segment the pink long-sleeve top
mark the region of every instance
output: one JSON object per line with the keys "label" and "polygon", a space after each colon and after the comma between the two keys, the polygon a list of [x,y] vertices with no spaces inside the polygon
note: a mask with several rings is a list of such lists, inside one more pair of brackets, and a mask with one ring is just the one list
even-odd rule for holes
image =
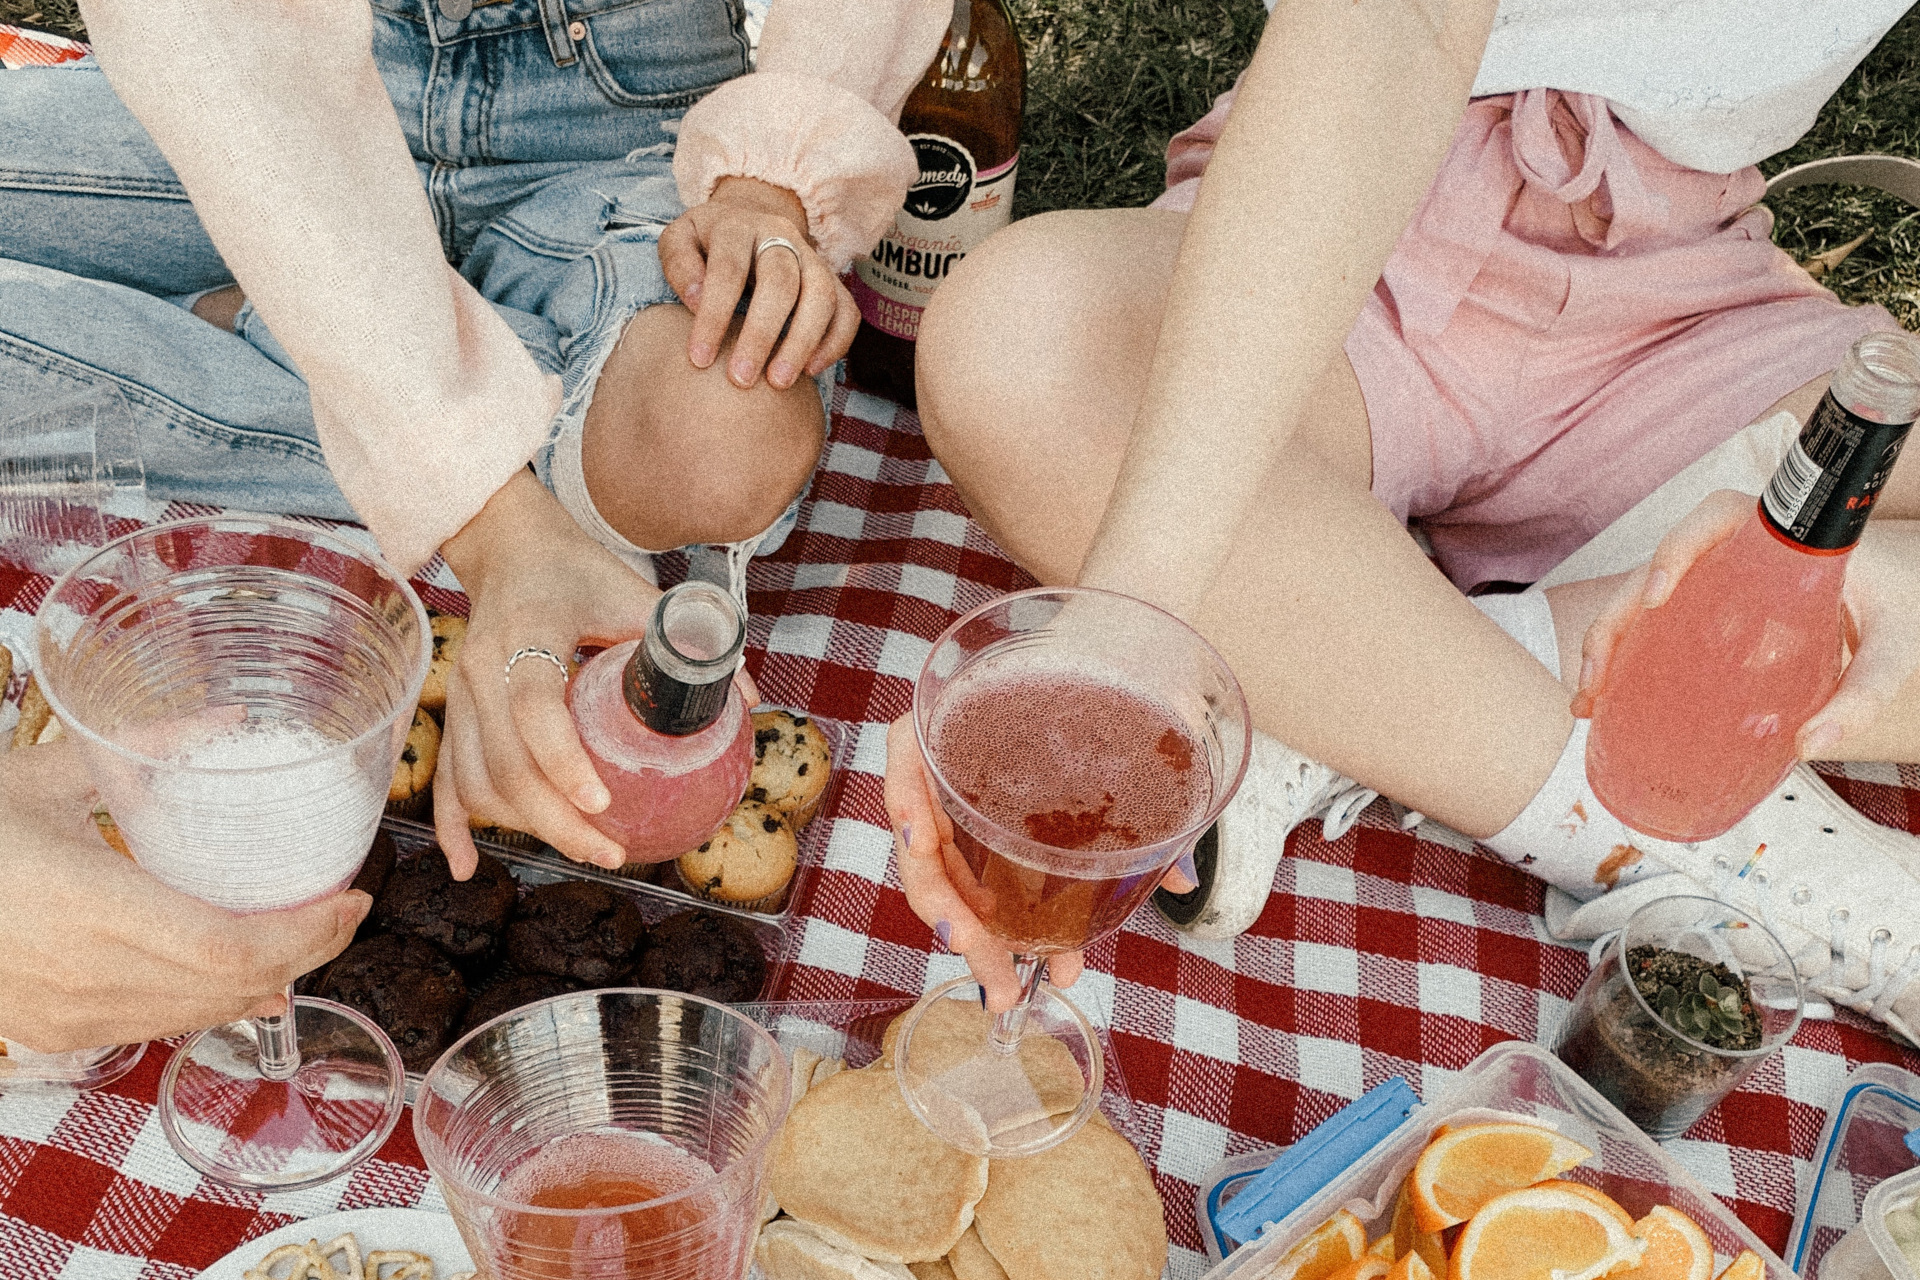
{"label": "pink long-sleeve top", "polygon": [[[321,445],[339,486],[397,568],[413,573],[546,443],[559,381],[540,372],[507,326],[443,258],[425,195],[372,59],[370,10],[349,0],[82,0],[97,54],[118,93],[168,158],[233,274],[308,381]],[[763,33],[756,72],[719,87],[686,115],[675,160],[675,178],[687,206],[704,201],[722,177],[756,177],[795,191],[807,209],[810,237],[835,270],[878,240],[917,174],[912,149],[894,126],[904,100],[935,51],[952,15],[952,0],[775,0]]]}

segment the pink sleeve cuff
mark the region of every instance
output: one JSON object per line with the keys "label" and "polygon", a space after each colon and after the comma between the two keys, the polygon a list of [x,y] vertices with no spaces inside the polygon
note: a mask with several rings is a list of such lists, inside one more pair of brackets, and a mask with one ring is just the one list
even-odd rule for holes
{"label": "pink sleeve cuff", "polygon": [[830,268],[838,274],[879,242],[919,173],[912,146],[880,110],[853,92],[811,75],[762,71],[722,84],[687,113],[680,131],[673,169],[682,201],[689,209],[705,201],[723,177],[748,176],[794,191],[807,211],[809,235]]}

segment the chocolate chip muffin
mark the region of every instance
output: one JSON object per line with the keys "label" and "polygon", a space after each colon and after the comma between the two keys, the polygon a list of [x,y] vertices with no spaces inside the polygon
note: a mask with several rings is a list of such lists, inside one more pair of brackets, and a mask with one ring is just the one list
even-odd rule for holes
{"label": "chocolate chip muffin", "polygon": [[436,721],[425,709],[417,707],[400,757],[393,772],[386,809],[387,814],[419,820],[430,813],[432,801],[431,790],[441,739],[441,731]]}
{"label": "chocolate chip muffin", "polygon": [[698,848],[683,855],[676,862],[686,889],[696,896],[746,909],[771,912],[781,910],[797,866],[798,843],[785,818],[766,806],[748,799],[738,806],[726,823]]}
{"label": "chocolate chip muffin", "polygon": [[465,983],[451,961],[433,945],[417,937],[386,934],[355,943],[328,967],[318,994],[353,1008],[373,1019],[392,1038],[409,1071],[425,1071],[453,1039],[452,1032],[468,1001]]}
{"label": "chocolate chip muffin", "polygon": [[456,1037],[462,1036],[498,1016],[531,1003],[580,990],[579,984],[567,979],[546,974],[502,973],[489,980],[473,993],[465,1015]]}
{"label": "chocolate chip muffin", "polygon": [[435,614],[430,620],[433,647],[429,667],[419,699],[419,705],[433,711],[443,711],[446,705],[448,682],[452,678],[467,631],[466,619]]}
{"label": "chocolate chip muffin", "polygon": [[822,729],[808,718],[780,710],[759,711],[753,714],[755,759],[746,799],[761,803],[780,814],[796,832],[814,817],[821,803],[830,778],[830,748]]}
{"label": "chocolate chip muffin", "polygon": [[646,930],[644,919],[629,895],[606,885],[583,881],[563,881],[535,888],[521,904],[505,935],[509,961],[521,971],[564,977],[591,986],[617,985],[630,974]]}
{"label": "chocolate chip muffin", "polygon": [[418,936],[440,947],[470,974],[497,952],[517,895],[517,884],[504,864],[482,852],[476,873],[466,882],[453,881],[442,852],[433,847],[394,867],[371,915],[380,931]]}
{"label": "chocolate chip muffin", "polygon": [[676,914],[653,926],[634,979],[639,985],[678,991],[728,1004],[757,1000],[768,973],[765,956],[752,928],[741,920],[716,912],[695,910]]}

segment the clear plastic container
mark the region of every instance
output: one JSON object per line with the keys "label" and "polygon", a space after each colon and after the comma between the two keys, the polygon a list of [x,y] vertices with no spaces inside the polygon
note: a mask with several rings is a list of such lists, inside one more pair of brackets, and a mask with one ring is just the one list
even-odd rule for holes
{"label": "clear plastic container", "polygon": [[[633,874],[618,873],[568,859],[550,847],[537,843],[530,849],[518,849],[476,836],[476,844],[518,868],[628,888],[642,888],[649,894],[663,894],[680,906],[691,904],[789,927],[805,889],[824,860],[831,833],[830,813],[851,763],[856,728],[794,709],[762,704],[753,710],[790,710],[820,727],[828,742],[832,767],[831,779],[812,820],[797,834],[798,846],[795,874],[773,910],[751,910],[720,903],[691,894],[684,887],[674,860],[633,868]],[[432,824],[389,816],[382,825],[394,833],[406,833],[420,840],[434,841]]]}
{"label": "clear plastic container", "polygon": [[1869,1193],[1863,1207],[1862,1226],[1889,1274],[1896,1280],[1920,1280],[1920,1265],[1916,1265],[1916,1255],[1920,1253],[1920,1168],[1915,1168],[1881,1182]]}
{"label": "clear plastic container", "polygon": [[54,575],[82,558],[83,549],[102,546],[109,540],[108,519],[113,516],[145,516],[145,479],[135,422],[120,390],[104,385],[49,403],[0,405],[0,543],[9,562]]}
{"label": "clear plastic container", "polygon": [[1206,1275],[1206,1280],[1254,1280],[1298,1241],[1342,1207],[1352,1211],[1367,1227],[1370,1240],[1387,1231],[1397,1191],[1434,1129],[1441,1124],[1520,1118],[1548,1125],[1594,1150],[1595,1158],[1562,1176],[1600,1187],[1638,1219],[1658,1204],[1669,1204],[1700,1223],[1716,1249],[1716,1273],[1744,1249],[1761,1257],[1769,1280],[1791,1280],[1792,1273],[1732,1212],[1683,1170],[1649,1138],[1547,1051],[1530,1043],[1508,1041],[1483,1053],[1453,1080],[1440,1098],[1416,1108],[1403,1125],[1321,1192]]}
{"label": "clear plastic container", "polygon": [[1857,1274],[1873,1274],[1874,1249],[1860,1228],[1870,1195],[1882,1184],[1920,1165],[1920,1076],[1888,1064],[1872,1063],[1855,1068],[1836,1090],[1814,1156],[1814,1172],[1802,1196],[1785,1256],[1805,1280],[1845,1280]]}

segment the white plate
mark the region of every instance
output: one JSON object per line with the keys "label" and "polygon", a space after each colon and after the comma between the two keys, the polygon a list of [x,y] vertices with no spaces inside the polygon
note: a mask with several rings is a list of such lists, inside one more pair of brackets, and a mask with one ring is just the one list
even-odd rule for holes
{"label": "white plate", "polygon": [[247,1242],[202,1272],[197,1280],[241,1280],[245,1271],[253,1267],[272,1250],[283,1245],[315,1239],[324,1243],[344,1233],[353,1232],[363,1253],[386,1249],[412,1249],[429,1254],[434,1259],[436,1280],[471,1269],[473,1264],[451,1216],[417,1209],[372,1208],[302,1220]]}

